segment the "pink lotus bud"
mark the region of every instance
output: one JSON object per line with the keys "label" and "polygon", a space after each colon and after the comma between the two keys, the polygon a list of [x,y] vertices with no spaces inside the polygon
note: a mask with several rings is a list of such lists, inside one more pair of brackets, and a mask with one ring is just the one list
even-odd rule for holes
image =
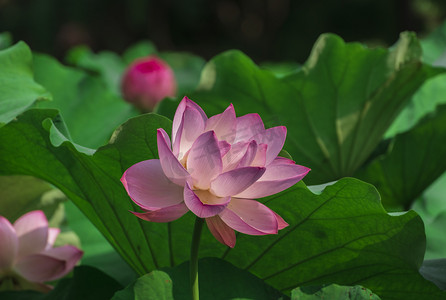
{"label": "pink lotus bud", "polygon": [[234,247],[236,240],[234,230],[249,235],[259,235],[276,234],[288,225],[279,215],[255,199],[265,197],[283,191],[301,180],[311,169],[295,164],[292,160],[278,156],[284,144],[286,136],[286,128],[282,126],[265,129],[263,122],[259,115],[254,113],[237,117],[232,103],[223,113],[208,118],[203,110],[196,103],[185,97],[179,105],[173,119],[171,140],[166,132],[161,127],[157,132],[157,140],[159,159],[153,159],[140,162],[126,170],[121,180],[129,196],[144,212],[133,212],[139,218],[153,222],[169,222],[179,218],[189,211],[201,218],[205,218],[208,228],[217,240],[230,247]]}
{"label": "pink lotus bud", "polygon": [[71,271],[84,253],[76,247],[68,245],[55,248],[53,246],[57,236],[60,231],[58,228],[49,228],[47,219],[43,212],[39,211],[32,211],[22,216],[12,224],[4,217],[0,215],[0,286],[4,283],[8,282],[13,284],[13,289],[32,289],[42,291],[47,291],[51,289],[51,286],[45,285],[44,282],[51,281],[62,277]]}
{"label": "pink lotus bud", "polygon": [[176,93],[176,82],[174,74],[171,68],[162,60],[153,56],[148,57],[135,60],[128,68],[125,72],[122,81],[122,92],[125,100],[133,104],[143,111],[152,111],[156,104],[166,97],[174,97]]}

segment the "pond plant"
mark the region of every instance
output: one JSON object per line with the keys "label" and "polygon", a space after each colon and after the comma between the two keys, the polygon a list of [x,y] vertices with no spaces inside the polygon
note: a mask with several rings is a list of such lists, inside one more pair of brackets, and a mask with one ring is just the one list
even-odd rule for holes
{"label": "pond plant", "polygon": [[206,62],[193,54],[178,52],[159,52],[150,41],[141,41],[119,55],[108,51],[95,53],[85,47],[73,48],[62,63],[48,55],[35,53],[23,42],[1,46],[0,57],[0,299],[344,299],[446,299],[446,238],[443,231],[446,224],[446,101],[444,25],[432,35],[420,41],[412,32],[404,32],[391,48],[369,48],[359,43],[347,43],[335,34],[324,34],[317,40],[307,61],[300,65],[293,62],[287,74],[272,64],[258,65],[238,49],[224,52]]}

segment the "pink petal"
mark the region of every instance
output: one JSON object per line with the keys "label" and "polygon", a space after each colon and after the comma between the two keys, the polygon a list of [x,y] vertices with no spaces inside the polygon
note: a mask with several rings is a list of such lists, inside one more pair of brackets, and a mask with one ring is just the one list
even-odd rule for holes
{"label": "pink petal", "polygon": [[230,227],[239,232],[251,235],[257,235],[276,234],[279,228],[278,221],[274,212],[264,205],[257,201],[253,200],[232,198],[231,202],[225,210],[219,214],[222,220]]}
{"label": "pink petal", "polygon": [[264,131],[264,127],[263,122],[260,116],[255,113],[251,113],[253,114],[248,114],[237,118],[236,121],[237,125],[236,126],[236,137],[234,143],[242,141],[248,141],[254,136]]}
{"label": "pink petal", "polygon": [[230,201],[232,197],[218,197],[212,194],[208,191],[202,190],[197,190],[193,191],[187,182],[184,191],[184,201],[187,207],[196,215],[201,218],[206,218],[214,216],[224,210]]}
{"label": "pink petal", "polygon": [[229,106],[223,113],[213,116],[206,121],[205,131],[213,130],[219,140],[223,140],[231,143],[234,141],[236,133],[236,117],[234,108],[231,103]]}
{"label": "pink petal", "polygon": [[241,143],[232,144],[232,145],[229,151],[223,156],[222,155],[223,172],[231,170],[235,168],[239,163],[246,153],[247,149],[250,144],[251,143],[245,142],[239,142]]}
{"label": "pink petal", "polygon": [[186,106],[194,109],[198,111],[205,123],[206,119],[207,121],[207,117],[206,115],[199,105],[198,105],[187,97],[184,97],[178,106],[174,116],[172,128],[172,138],[176,137],[178,131],[183,118],[183,114],[185,110]]}
{"label": "pink petal", "polygon": [[189,210],[183,201],[181,203],[156,210],[149,211],[141,213],[135,212],[130,212],[138,217],[144,220],[152,222],[160,222],[158,223],[166,222],[170,222],[182,217],[185,213],[189,211]]}
{"label": "pink petal", "polygon": [[220,156],[222,157],[226,155],[230,150],[232,145],[225,141],[218,141],[218,146],[220,150]]}
{"label": "pink petal", "polygon": [[217,216],[211,217],[205,219],[208,227],[213,236],[221,243],[226,245],[232,248],[235,246],[236,240],[236,236],[234,230],[232,229],[224,223],[218,215]]}
{"label": "pink petal", "polygon": [[42,282],[52,280],[58,278],[59,274],[64,274],[66,264],[64,260],[59,259],[42,254],[34,254],[26,256],[21,259],[15,264],[14,268],[21,276],[30,281],[38,282]]}
{"label": "pink petal", "polygon": [[265,172],[262,177],[248,188],[234,197],[242,198],[255,199],[265,197],[282,191],[292,186],[303,178],[310,170],[309,168],[294,164],[294,162],[285,158],[278,158],[267,166]]}
{"label": "pink petal", "polygon": [[161,128],[157,130],[157,139],[158,151],[160,159],[161,166],[166,177],[178,185],[183,186],[189,176],[187,171],[174,155],[171,150],[169,146],[170,140],[165,130]]}
{"label": "pink petal", "polygon": [[193,179],[193,183],[196,188],[204,190],[209,189],[211,180],[221,173],[222,167],[222,161],[218,144],[214,131],[208,131],[199,136],[190,150],[187,161],[187,170]]}
{"label": "pink petal", "polygon": [[277,156],[282,149],[286,138],[286,127],[282,126],[277,126],[279,127],[275,127],[267,129],[265,131],[254,136],[252,139],[256,140],[258,144],[268,144],[266,155],[266,160],[265,164],[267,165],[273,161]]}
{"label": "pink petal", "polygon": [[177,204],[183,201],[183,188],[180,186],[175,184],[166,177],[161,166],[160,160],[155,159],[140,162],[132,166],[126,170],[121,179],[122,182],[128,194],[135,203],[145,210],[155,210]]}
{"label": "pink petal", "polygon": [[221,174],[211,182],[211,192],[216,195],[220,197],[225,197],[234,195],[240,193],[251,185],[261,177],[265,171],[265,168],[259,167],[243,167],[241,168],[237,168]]}
{"label": "pink petal", "polygon": [[12,265],[16,257],[18,249],[18,239],[14,228],[8,220],[2,216],[0,216],[0,274],[2,270],[9,269]]}
{"label": "pink petal", "polygon": [[183,113],[182,118],[175,136],[173,136],[173,153],[180,161],[186,153],[187,153],[198,136],[204,132],[205,125],[206,119],[203,118],[201,111],[197,110],[194,106],[186,105]]}
{"label": "pink petal", "polygon": [[60,232],[60,229],[58,228],[49,228],[48,233],[48,237],[47,244],[45,248],[46,249],[51,249],[54,244]]}
{"label": "pink petal", "polygon": [[251,164],[256,156],[257,156],[258,148],[256,141],[255,142],[254,140],[249,143],[245,154],[244,155],[241,159],[237,166],[238,168],[247,166],[251,166]]}
{"label": "pink petal", "polygon": [[42,253],[47,256],[60,260],[64,262],[64,269],[61,273],[54,275],[56,276],[47,280],[53,280],[61,277],[65,275],[70,272],[79,261],[83,255],[83,251],[71,245],[66,245],[61,247],[53,248],[49,249]]}
{"label": "pink petal", "polygon": [[18,257],[22,257],[31,254],[40,252],[45,249],[48,239],[48,223],[47,219],[45,215],[42,211],[38,210],[39,211],[32,211],[25,214],[15,221],[14,226],[18,239]]}
{"label": "pink petal", "polygon": [[282,217],[273,211],[274,214],[278,222],[278,230],[281,230],[287,227],[288,226],[290,225],[285,221],[284,220]]}
{"label": "pink petal", "polygon": [[256,154],[254,158],[250,164],[252,166],[262,166],[262,167],[266,165],[266,155],[268,146],[265,144],[259,144],[257,148],[257,150]]}

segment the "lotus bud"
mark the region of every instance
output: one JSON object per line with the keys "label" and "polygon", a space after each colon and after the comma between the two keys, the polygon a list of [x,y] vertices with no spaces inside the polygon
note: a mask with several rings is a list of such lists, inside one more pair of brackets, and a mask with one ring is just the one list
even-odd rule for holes
{"label": "lotus bud", "polygon": [[166,97],[175,97],[177,86],[173,70],[169,66],[165,61],[153,56],[147,57],[135,60],[128,68],[123,75],[121,88],[124,99],[137,107],[144,112],[149,112],[153,110],[157,103],[164,99]]}

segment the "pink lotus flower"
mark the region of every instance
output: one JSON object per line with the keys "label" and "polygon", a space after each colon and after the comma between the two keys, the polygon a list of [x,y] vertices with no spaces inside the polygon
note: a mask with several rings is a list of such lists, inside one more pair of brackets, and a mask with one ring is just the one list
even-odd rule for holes
{"label": "pink lotus flower", "polygon": [[153,159],[140,162],[126,170],[121,180],[130,197],[144,212],[134,214],[144,220],[155,222],[170,222],[180,217],[190,210],[200,218],[205,218],[208,228],[217,240],[230,247],[234,247],[236,239],[234,230],[251,235],[275,234],[288,225],[281,217],[264,205],[254,199],[271,195],[286,189],[300,180],[311,170],[303,166],[297,165],[291,160],[278,156],[284,144],[286,136],[286,128],[282,126],[265,129],[259,114],[248,114],[237,118],[232,104],[222,113],[208,119],[201,107],[185,97],[179,105],[174,117],[172,132],[172,144],[166,132],[161,128],[157,130],[157,145],[160,159]]}
{"label": "pink lotus flower", "polygon": [[174,73],[170,67],[165,62],[158,58],[153,56],[150,56],[145,58],[139,59],[132,63],[125,72],[122,81],[122,92],[125,100],[133,104],[144,111],[152,111],[156,104],[168,96],[173,97],[176,93],[176,82]]}
{"label": "pink lotus flower", "polygon": [[13,225],[4,217],[0,215],[0,285],[4,280],[11,279],[15,289],[34,289],[47,292],[50,287],[42,283],[57,279],[65,275],[72,270],[75,265],[80,259],[83,253],[82,251],[73,246],[52,247],[60,231],[58,228],[49,228],[47,219],[42,211],[32,211],[18,218]]}

